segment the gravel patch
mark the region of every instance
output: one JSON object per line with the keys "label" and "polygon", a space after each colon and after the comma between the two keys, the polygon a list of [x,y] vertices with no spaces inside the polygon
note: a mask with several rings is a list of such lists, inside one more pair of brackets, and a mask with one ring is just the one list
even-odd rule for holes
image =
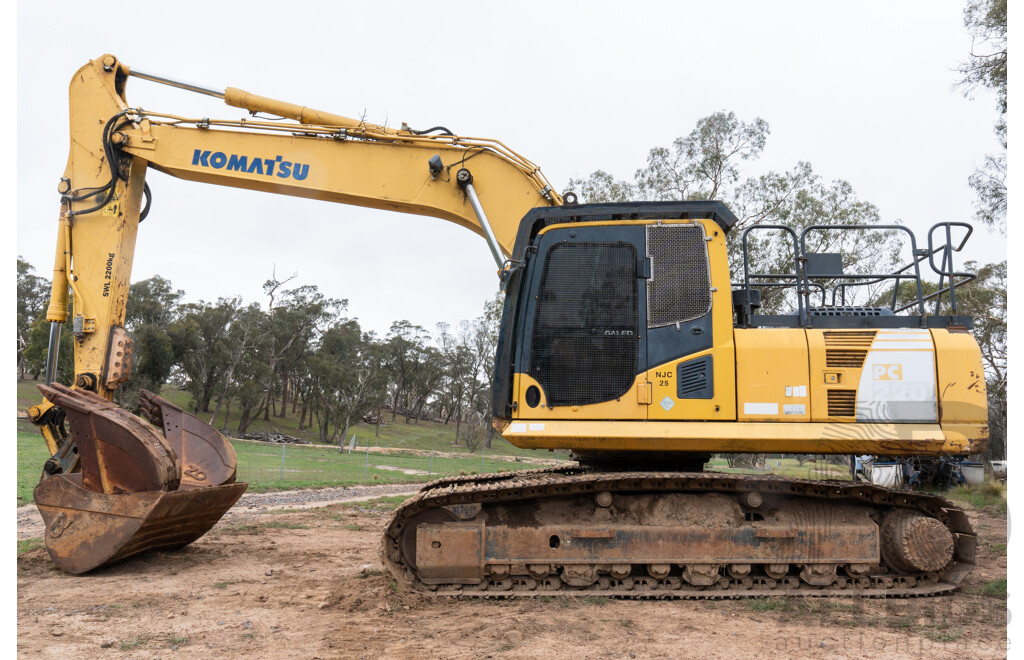
{"label": "gravel patch", "polygon": [[[226,513],[221,522],[230,522],[249,514],[286,508],[313,508],[326,506],[337,503],[366,500],[386,496],[413,495],[421,488],[423,484],[383,484],[383,485],[294,490],[263,493],[247,493]],[[17,508],[17,517],[18,539],[44,537],[45,529],[41,517],[34,503]]]}

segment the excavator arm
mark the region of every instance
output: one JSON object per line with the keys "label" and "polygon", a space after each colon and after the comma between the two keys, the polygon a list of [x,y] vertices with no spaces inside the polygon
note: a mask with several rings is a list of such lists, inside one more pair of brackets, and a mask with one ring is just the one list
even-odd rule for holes
{"label": "excavator arm", "polygon": [[[145,421],[119,409],[110,399],[131,372],[132,344],[124,324],[138,226],[150,209],[151,195],[145,178],[149,168],[187,180],[435,217],[453,222],[484,236],[500,271],[507,266],[521,218],[532,208],[563,204],[536,166],[496,140],[456,136],[442,126],[420,132],[405,126],[398,130],[255,95],[232,87],[220,92],[132,70],[108,54],[78,69],[69,87],[71,151],[59,188],[61,202],[50,305],[47,311],[51,334],[42,403],[29,411],[52,453],[34,497],[47,524],[47,547],[53,559],[66,570],[80,573],[148,549],[185,545],[206,532],[244,491],[246,485],[235,483],[235,456],[230,444],[216,430],[155,394],[143,392],[140,401]],[[253,119],[213,120],[146,111],[128,105],[125,86],[132,75],[213,96],[249,112]],[[74,337],[74,389],[53,383],[59,337],[68,320],[68,290],[74,305],[69,327]]]}
{"label": "excavator arm", "polygon": [[147,74],[134,74],[110,54],[79,69],[70,86],[71,149],[61,186],[62,200],[51,300],[46,317],[52,322],[65,323],[68,288],[74,295],[76,385],[108,396],[129,374],[119,352],[123,324],[138,224],[150,207],[145,179],[148,167],[187,180],[435,217],[456,223],[486,238],[499,267],[512,251],[521,218],[532,208],[563,203],[535,165],[495,140],[458,137],[447,132],[425,136],[407,128],[396,130],[227,88],[223,93],[190,86],[185,87],[223,98],[228,105],[300,122],[193,119],[130,108],[124,94],[129,75],[169,82]]}

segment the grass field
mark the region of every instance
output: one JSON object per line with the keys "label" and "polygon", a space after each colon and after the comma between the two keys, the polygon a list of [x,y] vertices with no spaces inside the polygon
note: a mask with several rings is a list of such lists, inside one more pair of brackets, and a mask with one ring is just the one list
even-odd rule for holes
{"label": "grass field", "polygon": [[[455,426],[428,422],[407,425],[400,415],[396,422],[383,427],[379,438],[374,436],[374,426],[358,425],[351,431],[356,435],[357,449],[340,453],[336,447],[274,444],[231,439],[238,458],[238,481],[248,481],[250,493],[286,489],[328,487],[370,483],[424,482],[447,475],[511,471],[535,466],[507,460],[511,457],[568,458],[565,452],[553,453],[542,450],[526,451],[516,448],[499,436],[494,437],[492,449],[485,449],[482,442],[474,454],[463,444],[454,446]],[[18,506],[32,501],[32,491],[39,479],[43,464],[49,456],[42,438],[29,421],[19,418],[17,426],[18,468]],[[250,431],[258,432],[266,425],[283,433],[316,441],[316,430],[298,431],[296,418],[275,418],[269,423],[259,420],[250,427]],[[42,400],[33,381],[18,382],[18,409],[22,411]],[[168,400],[188,410],[189,394],[166,386],[162,393]],[[432,452],[464,454],[465,458],[430,456]],[[382,447],[393,450],[414,449],[418,452],[381,452]],[[368,445],[376,451],[366,452]],[[494,460],[501,455],[506,460]]]}
{"label": "grass field", "polygon": [[[480,447],[472,455],[464,444],[454,445],[455,426],[425,421],[407,424],[399,415],[395,422],[384,424],[378,438],[373,425],[357,424],[350,429],[349,439],[355,434],[356,450],[339,453],[334,447],[273,444],[232,440],[238,459],[238,479],[250,482],[250,491],[260,492],[290,488],[320,487],[366,483],[423,482],[442,475],[482,473],[520,469],[525,466],[516,462],[492,460],[499,456],[523,458],[569,458],[566,451],[520,450],[496,435],[491,450]],[[20,420],[18,424],[18,505],[31,501],[31,492],[40,475],[41,467],[47,456],[45,445],[30,423]],[[724,459],[715,458],[707,468],[721,472],[772,474],[794,478],[849,480],[849,469],[820,461],[801,465],[794,458],[768,459],[763,470],[730,469]],[[316,429],[298,430],[298,420],[289,410],[287,416],[266,421],[261,418],[250,426],[249,432],[272,430],[313,441],[318,441]],[[18,382],[18,408],[23,411],[40,400],[34,381]],[[187,410],[191,402],[188,393],[166,385],[160,394]],[[431,451],[464,454],[465,458],[430,457]],[[380,449],[420,451],[381,453]],[[223,413],[216,426],[223,427]]]}
{"label": "grass field", "polygon": [[446,475],[488,473],[523,469],[523,465],[514,461],[488,459],[487,454],[478,451],[476,456],[463,458],[444,458],[402,453],[385,454],[358,450],[339,452],[336,448],[295,445],[278,445],[256,442],[232,441],[238,457],[238,479],[251,483],[249,491],[258,492],[295,488],[322,487],[375,483],[423,482]]}
{"label": "grass field", "polygon": [[[405,449],[431,450],[471,454],[469,448],[462,442],[455,446],[455,423],[444,424],[426,421],[406,424],[402,416],[398,415],[395,422],[390,422],[390,413],[384,412],[385,423],[380,430],[380,436],[376,437],[376,426],[359,423],[349,427],[348,440],[355,434],[357,446]],[[281,433],[313,442],[319,442],[317,426],[299,431],[298,426],[298,414],[292,414],[290,405],[285,417],[272,416],[269,422],[261,417],[248,426],[247,433],[262,433],[275,430]],[[492,447],[486,450],[488,455],[529,456],[540,458],[568,458],[568,451],[550,453],[546,450],[523,450],[515,447],[496,434],[492,441]],[[36,388],[37,381],[18,381],[17,392],[18,410],[23,411],[41,401],[41,396]],[[163,386],[160,395],[181,408],[191,412],[191,394],[171,386]],[[237,430],[237,415],[233,415],[228,426],[229,436]],[[223,432],[224,416],[223,411],[218,417],[214,426]],[[210,413],[198,415],[205,422],[209,422]],[[479,457],[482,441],[474,454]]]}
{"label": "grass field", "polygon": [[18,507],[32,501],[32,490],[38,482],[42,473],[42,466],[49,457],[45,442],[42,437],[31,423],[26,420],[18,419],[17,424],[17,489]]}

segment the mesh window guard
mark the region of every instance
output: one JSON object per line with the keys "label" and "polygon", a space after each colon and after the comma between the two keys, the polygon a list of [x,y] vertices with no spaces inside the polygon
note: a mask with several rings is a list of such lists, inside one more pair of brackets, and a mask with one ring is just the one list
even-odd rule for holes
{"label": "mesh window guard", "polygon": [[531,345],[529,374],[542,385],[549,406],[584,405],[617,399],[630,389],[635,378],[638,344],[637,319],[637,253],[633,245],[626,243],[564,243],[552,247],[548,252],[539,288]]}
{"label": "mesh window guard", "polygon": [[647,254],[651,261],[651,278],[648,283],[648,327],[654,328],[695,320],[707,314],[711,308],[711,289],[709,259],[704,231],[702,225],[654,225],[648,227],[646,236]]}

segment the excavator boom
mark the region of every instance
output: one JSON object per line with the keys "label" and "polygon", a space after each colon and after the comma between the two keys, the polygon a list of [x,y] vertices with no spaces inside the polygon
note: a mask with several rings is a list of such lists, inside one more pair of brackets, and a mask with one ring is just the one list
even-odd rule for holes
{"label": "excavator boom", "polygon": [[[535,165],[496,140],[456,136],[449,131],[396,130],[228,88],[222,93],[140,72],[135,74],[110,54],[81,67],[69,84],[71,150],[59,190],[62,195],[50,306],[51,338],[42,403],[29,411],[52,453],[34,497],[47,524],[47,547],[55,562],[70,572],[84,572],[152,548],[184,546],[207,531],[244,491],[246,484],[235,482],[236,458],[229,442],[212,427],[156,395],[144,391],[140,400],[144,419],[126,413],[109,401],[118,386],[130,377],[133,346],[124,324],[137,231],[151,204],[146,179],[148,168],[187,180],[436,217],[470,229],[486,239],[500,271],[512,250],[520,217],[533,207],[563,203]],[[228,105],[293,121],[192,119],[131,108],[124,93],[131,74],[222,98]],[[67,318],[69,288],[73,295],[74,390],[53,383],[57,341]]]}

